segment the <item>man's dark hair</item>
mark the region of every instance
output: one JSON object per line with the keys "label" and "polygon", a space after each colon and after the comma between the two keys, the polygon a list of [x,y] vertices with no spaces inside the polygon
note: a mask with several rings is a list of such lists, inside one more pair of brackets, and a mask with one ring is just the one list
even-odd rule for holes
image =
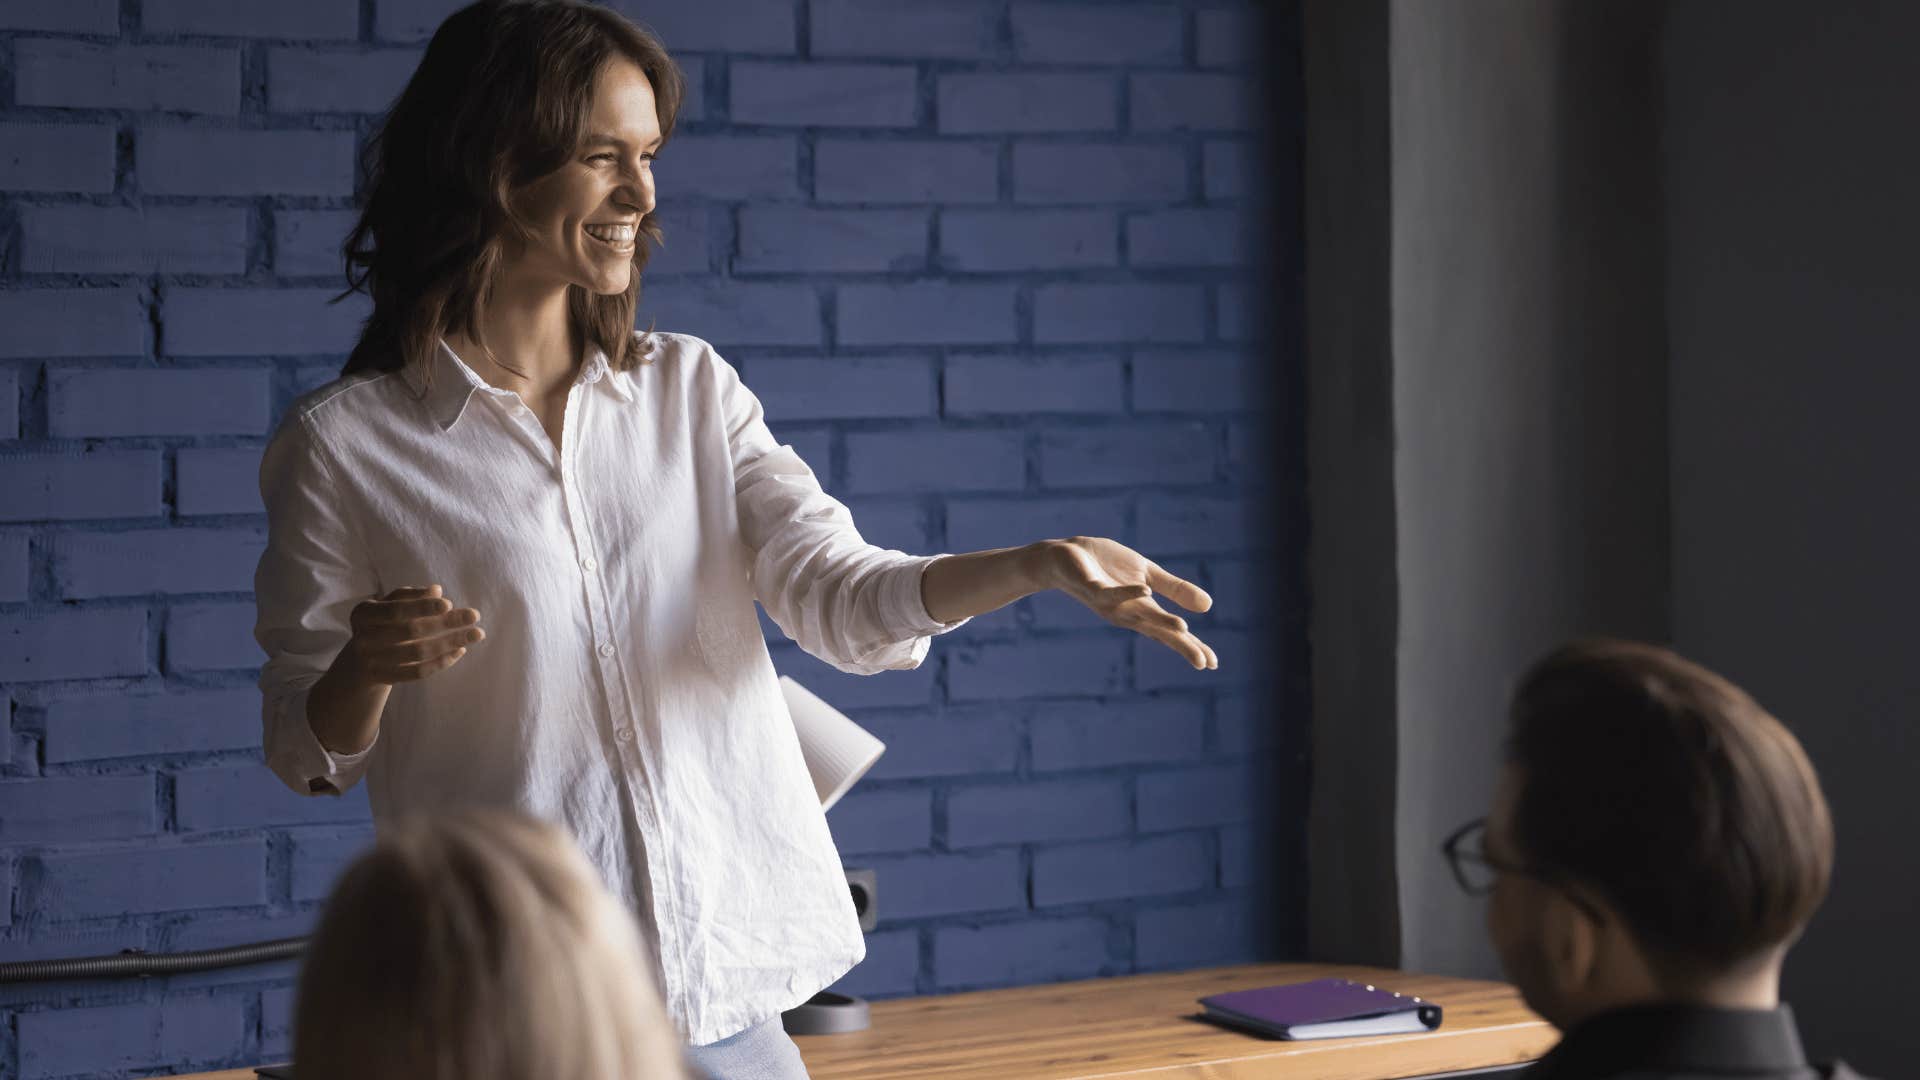
{"label": "man's dark hair", "polygon": [[1660,970],[1657,974],[1676,981],[1736,969],[1795,938],[1826,893],[1834,855],[1829,810],[1808,757],[1785,727],[1730,681],[1663,648],[1630,642],[1595,640],[1569,644],[1541,660],[1525,674],[1513,700],[1507,756],[1519,775],[1511,834],[1521,856],[1542,872],[1595,891],[1618,913]]}

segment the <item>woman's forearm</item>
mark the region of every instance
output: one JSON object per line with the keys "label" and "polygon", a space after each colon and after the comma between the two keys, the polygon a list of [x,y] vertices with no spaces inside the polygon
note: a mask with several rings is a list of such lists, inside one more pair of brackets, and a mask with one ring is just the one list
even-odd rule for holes
{"label": "woman's forearm", "polygon": [[990,612],[1048,588],[1041,544],[1018,546],[944,557],[928,565],[921,578],[922,597],[929,615],[938,622],[953,622]]}
{"label": "woman's forearm", "polygon": [[391,691],[390,684],[372,682],[359,677],[347,661],[347,651],[343,650],[328,671],[310,690],[307,701],[308,724],[321,745],[331,753],[356,755],[371,746],[379,732],[381,716]]}

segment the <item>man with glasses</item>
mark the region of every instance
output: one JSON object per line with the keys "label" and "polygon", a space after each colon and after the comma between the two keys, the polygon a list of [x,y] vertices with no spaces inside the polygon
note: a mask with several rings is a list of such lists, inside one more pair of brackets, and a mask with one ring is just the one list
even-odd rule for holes
{"label": "man with glasses", "polygon": [[1562,648],[1537,663],[1523,678],[1512,704],[1505,766],[1490,817],[1460,828],[1443,846],[1462,887],[1489,900],[1488,926],[1503,967],[1530,1006],[1564,1032],[1561,1044],[1525,1073],[1524,1080],[1736,1080],[1859,1080],[1844,1064],[1818,1069],[1807,1062],[1790,1009],[1778,999],[1782,959],[1826,893],[1833,857],[1833,833],[1826,803],[1809,760],[1787,729],[1729,681],[1664,649],[1626,642],[1592,640]]}

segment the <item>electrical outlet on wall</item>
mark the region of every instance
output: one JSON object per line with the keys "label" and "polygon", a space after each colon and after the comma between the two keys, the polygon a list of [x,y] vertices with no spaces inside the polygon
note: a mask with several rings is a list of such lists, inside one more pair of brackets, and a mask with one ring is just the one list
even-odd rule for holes
{"label": "electrical outlet on wall", "polygon": [[851,893],[862,932],[874,930],[877,924],[877,873],[871,869],[855,869],[849,868],[844,871]]}

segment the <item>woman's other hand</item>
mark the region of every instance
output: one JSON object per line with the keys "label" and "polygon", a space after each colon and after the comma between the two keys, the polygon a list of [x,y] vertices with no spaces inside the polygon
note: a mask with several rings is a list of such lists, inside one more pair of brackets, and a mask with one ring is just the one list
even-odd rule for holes
{"label": "woman's other hand", "polygon": [[1039,542],[1028,549],[1037,566],[1037,578],[1044,587],[1057,588],[1075,598],[1110,623],[1148,636],[1172,649],[1196,669],[1214,669],[1219,666],[1216,653],[1190,631],[1187,621],[1163,608],[1153,597],[1155,593],[1196,614],[1211,609],[1212,598],[1201,588],[1162,569],[1150,559],[1113,540],[1092,536]]}
{"label": "woman's other hand", "polygon": [[352,637],[340,656],[352,678],[363,684],[385,686],[422,679],[451,667],[465,655],[468,647],[486,637],[479,625],[480,613],[472,608],[456,608],[437,584],[423,587],[403,587],[358,604],[350,614]]}

